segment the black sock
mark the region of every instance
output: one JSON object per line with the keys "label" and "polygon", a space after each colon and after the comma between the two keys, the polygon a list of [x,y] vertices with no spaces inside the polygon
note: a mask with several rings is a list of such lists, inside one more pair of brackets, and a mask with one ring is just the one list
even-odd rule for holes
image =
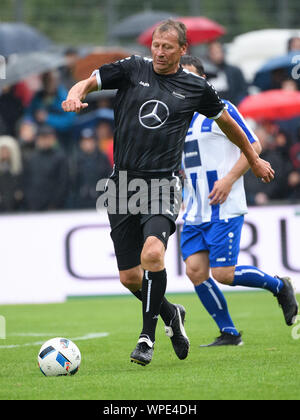
{"label": "black sock", "polygon": [[[166,326],[169,326],[172,320],[176,314],[176,310],[175,306],[171,303],[164,296],[161,306],[160,311],[160,315]],[[135,292],[131,293],[136,296],[141,302],[142,300],[142,290],[140,289]]]}
{"label": "black sock", "polygon": [[142,286],[142,295],[143,325],[141,336],[147,336],[154,344],[155,338],[155,331],[158,319],[160,313],[161,307],[165,292],[167,283],[167,279],[166,270],[164,270],[157,272],[151,272],[146,270],[144,274]]}
{"label": "black sock", "polygon": [[142,303],[142,290],[140,289],[135,292],[131,291],[132,294],[137,297],[137,299],[141,301]]}

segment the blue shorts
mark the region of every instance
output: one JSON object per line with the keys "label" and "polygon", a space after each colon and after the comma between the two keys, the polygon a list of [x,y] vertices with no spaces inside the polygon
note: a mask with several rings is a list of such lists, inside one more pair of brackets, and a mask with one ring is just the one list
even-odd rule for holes
{"label": "blue shorts", "polygon": [[210,267],[236,266],[240,249],[240,243],[242,227],[244,222],[244,216],[240,216],[229,219],[205,223],[198,225],[184,225],[181,235],[181,249],[184,261],[190,256],[201,251],[208,251],[209,255]]}

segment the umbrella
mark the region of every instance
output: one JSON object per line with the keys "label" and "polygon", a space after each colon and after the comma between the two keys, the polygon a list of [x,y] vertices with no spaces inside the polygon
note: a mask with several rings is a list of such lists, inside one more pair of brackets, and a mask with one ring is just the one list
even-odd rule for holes
{"label": "umbrella", "polygon": [[88,78],[95,69],[97,69],[104,64],[113,62],[118,60],[123,59],[131,55],[128,51],[123,50],[119,48],[119,49],[100,50],[96,50],[90,54],[85,57],[78,59],[75,65],[74,76],[77,81]]}
{"label": "umbrella", "polygon": [[53,44],[49,39],[34,28],[26,24],[22,23],[0,23],[0,55],[7,57],[11,54],[45,50]]}
{"label": "umbrella", "polygon": [[147,29],[158,22],[162,21],[171,17],[176,17],[176,16],[164,11],[145,11],[140,13],[132,15],[123,20],[114,26],[109,33],[109,37],[122,38],[135,38]]}
{"label": "umbrella", "polygon": [[11,85],[15,84],[20,81],[25,79],[31,75],[36,74],[40,74],[51,70],[57,68],[66,64],[66,58],[62,54],[46,52],[33,52],[31,53],[18,54],[11,56],[11,57],[6,67],[6,76],[4,80],[0,80],[0,87],[7,85]]}
{"label": "umbrella", "polygon": [[[205,17],[183,17],[179,18],[176,18],[176,20],[180,21],[186,25],[187,29],[187,36],[189,45],[194,45],[212,41],[216,39],[225,34],[226,31],[224,27],[213,21]],[[152,42],[152,35],[154,30],[157,26],[157,24],[149,28],[138,37],[138,42],[143,45],[150,47]]]}
{"label": "umbrella", "polygon": [[299,115],[300,117],[300,92],[296,91],[274,90],[271,90],[246,97],[240,104],[238,108],[242,115],[247,118],[248,117],[257,120],[278,120],[289,119]]}
{"label": "umbrella", "polygon": [[[263,90],[272,89],[272,72],[278,70],[282,70],[283,77],[293,77],[293,70],[300,61],[300,51],[294,51],[285,55],[279,56],[271,59],[266,62],[257,72],[254,77],[253,84],[257,86]],[[299,81],[299,75],[297,79]]]}
{"label": "umbrella", "polygon": [[252,83],[255,73],[270,59],[277,56],[286,54],[288,39],[293,36],[300,34],[300,30],[288,29],[264,29],[249,32],[236,36],[231,43],[226,46],[226,58],[229,63],[240,67],[248,82]]}

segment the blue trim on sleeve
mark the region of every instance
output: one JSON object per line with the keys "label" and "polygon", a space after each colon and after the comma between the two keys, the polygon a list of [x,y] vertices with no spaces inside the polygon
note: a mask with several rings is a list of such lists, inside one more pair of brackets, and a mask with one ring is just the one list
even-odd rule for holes
{"label": "blue trim on sleeve", "polygon": [[227,106],[227,110],[233,119],[235,120],[245,133],[250,143],[252,143],[256,142],[256,138],[254,138],[249,129],[245,123],[242,116],[234,105],[230,102],[226,100],[222,100]]}
{"label": "blue trim on sleeve", "polygon": [[199,115],[199,113],[197,112],[195,112],[190,123],[189,129],[187,135],[191,135],[193,132],[193,126],[196,120]]}

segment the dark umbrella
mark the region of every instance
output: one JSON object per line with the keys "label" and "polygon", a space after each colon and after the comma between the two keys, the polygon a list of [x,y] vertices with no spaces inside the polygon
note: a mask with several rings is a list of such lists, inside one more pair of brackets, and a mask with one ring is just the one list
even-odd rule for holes
{"label": "dark umbrella", "polygon": [[176,15],[163,11],[146,11],[136,14],[132,15],[123,20],[114,26],[109,33],[110,37],[121,38],[135,38],[147,29],[156,23],[172,17],[173,19]]}
{"label": "dark umbrella", "polygon": [[8,63],[6,67],[6,76],[4,80],[0,80],[0,87],[16,84],[18,82],[25,79],[29,76],[35,74],[40,74],[57,68],[66,64],[66,59],[64,55],[58,53],[42,52],[33,52],[31,53],[19,54],[12,56]]}
{"label": "dark umbrella", "polygon": [[7,57],[8,56],[15,53],[23,53],[27,52],[44,50],[53,45],[49,39],[34,28],[23,23],[0,23],[0,54]]}
{"label": "dark umbrella", "polygon": [[300,92],[296,91],[279,90],[270,90],[246,97],[239,105],[238,108],[241,113],[244,117],[252,118],[256,120],[278,120],[289,119],[299,115],[300,117]]}
{"label": "dark umbrella", "polygon": [[[214,21],[209,19],[205,17],[180,17],[175,20],[177,20],[185,24],[187,28],[187,36],[189,45],[195,45],[215,40],[226,33],[225,28]],[[153,32],[157,25],[153,25],[153,26],[147,29],[139,36],[138,41],[141,45],[146,45],[144,46],[150,47],[152,42],[152,36]]]}
{"label": "dark umbrella", "polygon": [[295,80],[299,80],[300,73],[298,68],[297,72],[297,63],[299,69],[300,57],[300,51],[293,51],[288,54],[270,59],[256,72],[253,82],[253,84],[264,90],[272,89],[273,77],[276,71],[281,72],[280,79],[289,77],[293,79],[293,69],[295,69],[296,75],[298,77],[294,77]]}

